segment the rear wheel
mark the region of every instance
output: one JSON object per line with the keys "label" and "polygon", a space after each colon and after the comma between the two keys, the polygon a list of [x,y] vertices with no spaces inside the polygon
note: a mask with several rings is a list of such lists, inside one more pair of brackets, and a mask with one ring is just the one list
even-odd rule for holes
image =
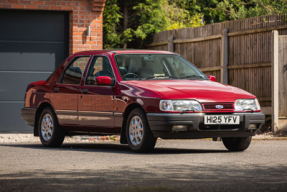
{"label": "rear wheel", "polygon": [[222,138],[223,143],[228,150],[231,151],[242,151],[246,150],[249,146],[251,142],[252,137],[251,136],[249,137],[236,137],[226,138]]}
{"label": "rear wheel", "polygon": [[126,125],[126,135],[129,147],[135,152],[147,152],[152,150],[156,144],[157,138],[154,137],[151,131],[145,114],[143,110],[139,108],[136,108],[129,114]]}
{"label": "rear wheel", "polygon": [[43,110],[39,119],[38,126],[38,131],[40,139],[43,145],[47,147],[58,147],[62,144],[65,137],[65,133],[58,123],[56,116],[52,108],[50,107],[48,107]]}

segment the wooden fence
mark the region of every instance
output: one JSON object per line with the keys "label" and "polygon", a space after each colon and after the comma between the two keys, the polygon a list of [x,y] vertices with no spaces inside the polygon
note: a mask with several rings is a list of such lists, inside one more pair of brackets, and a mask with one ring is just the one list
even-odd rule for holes
{"label": "wooden fence", "polygon": [[224,22],[193,28],[185,28],[160,32],[154,35],[154,40],[152,44],[148,45],[148,49],[159,50],[173,51],[184,57],[199,68],[203,72],[207,75],[213,75],[217,77],[217,81],[241,88],[257,96],[262,108],[262,111],[266,114],[272,114],[272,95],[271,86],[272,82],[271,69],[272,52],[271,51],[273,46],[272,41],[272,30],[278,30],[279,35],[287,35],[287,23],[283,16],[271,15],[238,20]]}
{"label": "wooden fence", "polygon": [[277,31],[273,31],[272,36],[272,45],[273,43],[272,52],[272,107],[272,122],[274,131],[281,130],[287,130],[287,35],[279,35]]}

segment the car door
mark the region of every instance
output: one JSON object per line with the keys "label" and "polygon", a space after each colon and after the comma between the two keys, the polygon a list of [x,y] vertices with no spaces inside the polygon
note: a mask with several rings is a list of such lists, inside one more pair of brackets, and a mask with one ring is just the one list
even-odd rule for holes
{"label": "car door", "polygon": [[[94,56],[92,60],[89,68],[87,72],[86,79],[84,83],[80,88],[81,94],[78,100],[78,105],[79,123],[83,130],[97,131],[101,131],[100,127],[101,128],[114,128],[114,93],[114,85],[98,85],[96,82],[96,77],[101,76],[108,76],[114,80],[114,74],[109,58],[106,56]],[[107,132],[109,131],[105,129]]]}
{"label": "car door", "polygon": [[90,56],[88,55],[84,55],[82,56],[78,56],[72,59],[63,72],[56,84],[52,85],[52,88],[50,96],[50,100],[57,116],[59,124],[65,127],[69,127],[69,130],[73,130],[73,126],[78,126],[79,122],[77,110],[78,110],[78,99],[80,92],[80,86],[84,72],[86,66],[87,66]]}

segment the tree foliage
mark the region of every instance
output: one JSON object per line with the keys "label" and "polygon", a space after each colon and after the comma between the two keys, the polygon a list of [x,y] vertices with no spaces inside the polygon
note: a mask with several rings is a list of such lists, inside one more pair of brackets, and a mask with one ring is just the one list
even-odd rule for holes
{"label": "tree foliage", "polygon": [[278,15],[285,15],[286,17],[287,11],[287,0],[224,0],[218,4],[216,9],[224,12],[224,15],[222,19],[233,20],[246,18],[258,16],[269,15],[275,14]]}
{"label": "tree foliage", "polygon": [[231,20],[241,19],[250,17],[274,14],[287,15],[287,0],[136,0],[107,0],[104,12],[103,32],[104,44],[104,48],[143,48],[147,43],[151,43],[153,34],[160,31],[189,27],[195,27],[207,24]]}
{"label": "tree foliage", "polygon": [[143,40],[145,40],[148,36],[165,29],[168,23],[163,6],[162,6],[165,2],[165,0],[141,0],[137,1],[131,0],[107,0],[106,3],[105,9],[103,14],[104,18],[103,28],[104,48],[127,48],[129,43],[130,47],[142,47],[144,43]]}
{"label": "tree foliage", "polygon": [[153,34],[163,30],[176,29],[186,27],[194,27],[204,25],[203,14],[198,13],[192,14],[187,10],[185,8],[183,0],[141,0],[137,1],[131,0],[107,0],[104,12],[103,34],[104,38],[104,48],[140,48],[150,41]]}
{"label": "tree foliage", "polygon": [[204,20],[206,24],[214,23],[223,21],[225,20],[222,20],[224,13],[222,10],[216,9],[218,3],[224,0],[174,0],[178,2],[176,3],[179,5],[184,9],[186,9],[191,15],[192,16],[200,14],[203,16],[203,20]]}
{"label": "tree foliage", "polygon": [[177,0],[168,0],[170,1],[166,1],[166,3],[164,7],[166,18],[167,16],[168,23],[167,27],[164,29],[168,30],[182,28],[191,27],[195,27],[204,25],[203,14],[196,14],[192,15],[189,11],[184,8],[186,7],[181,5],[184,5]]}

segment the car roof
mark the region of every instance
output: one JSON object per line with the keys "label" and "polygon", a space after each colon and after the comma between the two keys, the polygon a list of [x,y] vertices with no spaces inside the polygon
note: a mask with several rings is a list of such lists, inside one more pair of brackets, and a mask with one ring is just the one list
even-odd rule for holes
{"label": "car roof", "polygon": [[167,51],[152,50],[148,50],[132,49],[111,49],[107,50],[93,50],[78,52],[74,54],[89,54],[87,53],[94,54],[101,54],[106,53],[123,54],[175,54],[175,53]]}

